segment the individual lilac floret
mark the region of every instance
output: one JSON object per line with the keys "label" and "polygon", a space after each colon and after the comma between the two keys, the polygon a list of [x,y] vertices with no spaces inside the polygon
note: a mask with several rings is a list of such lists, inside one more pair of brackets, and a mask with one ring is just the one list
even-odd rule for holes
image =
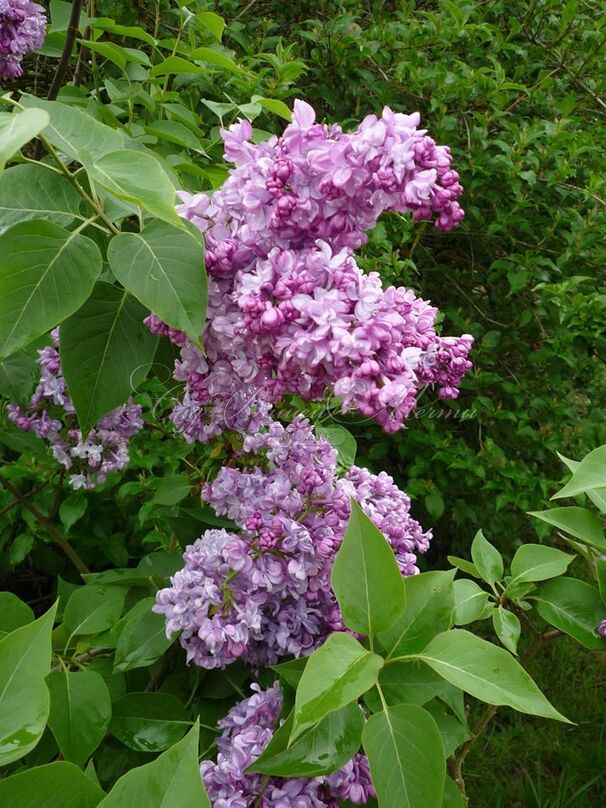
{"label": "individual lilac floret", "polygon": [[239,528],[237,534],[215,529],[206,532],[184,552],[184,568],[172,577],[170,586],[157,592],[155,611],[165,615],[168,636],[180,630],[180,642],[187,652],[187,661],[206,668],[223,667],[240,658],[257,667],[272,665],[281,657],[308,655],[333,632],[345,628],[331,585],[331,569],[344,534],[350,511],[350,497],[354,497],[383,533],[391,546],[403,576],[417,574],[416,554],[427,550],[431,536],[410,515],[410,501],[387,474],[374,475],[364,469],[353,467],[339,480],[335,451],[325,439],[317,437],[309,423],[300,416],[286,428],[275,421],[263,432],[245,437],[240,459],[243,467],[225,466],[203,491],[203,497],[217,513],[229,517]]}
{"label": "individual lilac floret", "polygon": [[224,133],[226,158],[236,164],[225,184],[211,195],[181,193],[179,212],[206,233],[206,263],[209,276],[209,301],[203,353],[183,335],[152,316],[146,321],[153,332],[169,336],[182,350],[175,368],[175,378],[186,383],[184,399],[174,407],[173,419],[187,440],[206,441],[229,426],[223,412],[237,409],[244,432],[255,413],[240,407],[240,400],[276,402],[289,392],[310,400],[321,399],[331,389],[341,400],[343,410],[356,410],[391,433],[401,428],[427,385],[435,385],[441,398],[456,398],[461,381],[472,366],[468,359],[472,337],[439,337],[434,330],[437,310],[405,288],[383,288],[378,273],[364,274],[357,265],[352,251],[366,241],[366,233],[384,210],[411,212],[414,218],[436,218],[437,227],[450,230],[463,216],[457,200],[462,190],[447,147],[438,146],[418,127],[419,115],[404,115],[385,109],[381,118],[369,115],[354,133],[344,133],[338,126],[317,125],[312,108],[297,100],[293,120],[281,137],[253,146],[250,125],[243,121]]}
{"label": "individual lilac floret", "polygon": [[262,808],[339,808],[339,800],[347,800],[356,805],[364,805],[376,794],[371,781],[367,758],[359,753],[343,768],[329,775],[313,778],[271,778],[266,782],[264,775],[245,773],[246,768],[256,760],[270,741],[277,726],[282,700],[278,683],[264,691],[257,685],[252,684],[253,695],[235,705],[218,724],[222,731],[217,741],[218,752],[217,761],[203,760],[200,766],[201,774],[212,805],[218,808],[251,808],[258,805]]}
{"label": "individual lilac floret", "polygon": [[0,77],[12,79],[20,77],[22,73],[21,61],[26,54],[40,48],[45,38],[46,20],[45,11],[42,6],[29,0],[0,0]]}
{"label": "individual lilac floret", "polygon": [[109,473],[123,468],[129,461],[128,440],[143,427],[141,408],[130,400],[127,404],[113,410],[101,419],[84,439],[77,425],[74,406],[69,396],[64,378],[61,373],[59,351],[59,330],[51,332],[54,344],[38,351],[41,374],[27,411],[13,404],[7,406],[9,417],[24,431],[32,431],[40,438],[48,442],[57,461],[72,473],[69,480],[74,489],[91,489],[103,483]]}
{"label": "individual lilac floret", "polygon": [[599,636],[606,638],[606,619],[605,619],[601,621],[600,622],[597,627],[597,632]]}

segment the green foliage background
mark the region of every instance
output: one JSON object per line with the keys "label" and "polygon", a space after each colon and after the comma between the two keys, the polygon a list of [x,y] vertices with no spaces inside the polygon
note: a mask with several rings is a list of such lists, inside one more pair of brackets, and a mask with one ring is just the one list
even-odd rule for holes
{"label": "green foliage background", "polygon": [[[255,96],[288,103],[301,96],[314,105],[320,117],[353,126],[365,115],[387,105],[398,111],[418,110],[435,140],[451,146],[464,189],[466,220],[450,235],[392,214],[381,221],[361,254],[363,267],[380,272],[386,283],[410,286],[441,309],[445,333],[471,333],[475,336],[474,367],[456,403],[434,401],[429,393],[407,430],[391,437],[354,418],[342,419],[358,441],[358,463],[393,474],[414,499],[414,514],[435,532],[428,567],[452,553],[465,554],[479,525],[509,559],[520,542],[548,536],[548,526],[532,524],[524,512],[541,509],[563,474],[555,452],[579,459],[606,439],[604,412],[606,341],[606,155],[600,145],[606,140],[606,17],[602,2],[540,0],[476,2],[432,1],[225,2],[189,4],[219,13],[228,23],[220,50],[245,68],[242,72],[209,71],[192,79],[170,78],[162,103],[125,84],[114,64],[99,60],[99,71],[62,98],[113,126],[126,126],[174,167],[186,188],[200,190],[217,186],[224,176],[218,127],[249,113],[261,131],[280,131],[283,122],[266,106],[253,110]],[[71,492],[39,440],[18,432],[4,418],[0,435],[2,457],[14,484],[60,527],[94,568],[125,567],[146,553],[175,553],[212,522],[199,503],[199,480],[223,462],[221,453],[193,452],[161,423],[170,406],[165,368],[172,363],[168,345],[160,345],[155,371],[138,391],[138,400],[148,406],[149,428],[132,444],[130,468],[87,496]],[[532,672],[558,707],[581,723],[574,733],[507,714],[474,749],[467,764],[471,805],[480,808],[579,808],[604,805],[604,787],[593,782],[605,765],[603,703],[605,663],[565,642],[537,656]],[[3,493],[0,503],[0,576],[40,613],[57,593],[68,596],[77,580],[38,522],[25,507],[9,508],[11,496]],[[102,0],[95,13],[175,38],[181,20],[169,3],[131,3]],[[35,343],[18,358],[0,364],[0,393],[14,400],[27,400],[33,385]],[[112,740],[104,749],[98,772],[104,786],[146,756]],[[154,135],[153,121],[165,118],[186,123],[199,139],[200,152]],[[51,73],[43,60],[33,58],[19,89],[42,94]],[[223,715],[236,691],[207,674],[209,687],[218,691],[203,707]],[[184,667],[176,669],[165,690],[187,698],[193,683]],[[46,762],[56,751],[49,732],[28,765]],[[210,33],[189,27],[189,45],[216,44]],[[143,670],[128,673],[128,688],[137,690],[147,686]],[[87,92],[100,86],[106,104],[95,103]],[[163,104],[182,105],[180,115]]]}
{"label": "green foliage background", "polygon": [[[292,43],[309,68],[297,83],[300,93],[329,119],[353,122],[387,104],[396,110],[418,110],[435,140],[450,145],[464,188],[465,221],[455,233],[445,235],[431,227],[420,230],[396,216],[386,217],[371,235],[362,263],[381,272],[387,282],[412,286],[444,313],[444,333],[467,332],[475,336],[474,370],[454,406],[428,401],[408,430],[391,438],[358,426],[359,443],[369,462],[399,476],[426,511],[425,522],[434,524],[436,553],[468,542],[474,525],[482,524],[504,550],[534,533],[523,513],[543,501],[560,473],[554,451],[577,457],[604,440],[606,298],[605,293],[606,158],[598,146],[606,135],[603,59],[606,42],[606,22],[599,3],[562,2],[364,2],[345,0],[338,2],[295,3],[259,2],[238,20],[237,43],[272,45],[280,40]],[[216,6],[229,17],[240,4],[225,2]]]}

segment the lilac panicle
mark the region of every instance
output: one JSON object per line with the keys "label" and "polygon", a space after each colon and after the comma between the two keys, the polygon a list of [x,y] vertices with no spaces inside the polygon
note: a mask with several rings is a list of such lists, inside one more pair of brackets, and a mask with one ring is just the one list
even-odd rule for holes
{"label": "lilac panicle", "polygon": [[[356,410],[391,433],[402,427],[426,385],[436,385],[442,398],[456,398],[461,380],[472,366],[467,357],[473,341],[469,335],[442,338],[435,333],[436,309],[404,288],[383,289],[378,273],[363,274],[352,252],[365,242],[367,232],[385,209],[412,213],[413,219],[435,219],[437,227],[448,231],[464,216],[457,200],[462,190],[447,147],[439,146],[419,127],[419,114],[405,115],[384,108],[382,117],[368,116],[354,133],[345,133],[337,126],[317,125],[312,107],[297,100],[292,122],[281,136],[253,146],[251,124],[242,121],[223,132],[226,158],[236,164],[225,184],[211,195],[181,193],[179,212],[205,232],[209,293],[208,322],[203,336],[204,354],[181,334],[152,316],[147,321],[153,332],[166,335],[182,348],[174,377],[186,383],[185,399],[175,407],[173,419],[188,441],[206,441],[228,426],[221,415],[233,411],[240,397],[274,403],[289,392],[314,401],[331,389],[340,399],[344,410]],[[238,407],[239,419],[246,426],[246,408]]]}
{"label": "lilac panicle", "polygon": [[113,410],[105,416],[90,430],[85,439],[77,425],[74,406],[69,396],[65,380],[61,372],[59,350],[59,328],[51,332],[54,344],[38,351],[40,370],[40,379],[26,411],[12,403],[8,405],[8,416],[24,431],[32,431],[49,444],[56,460],[71,473],[69,480],[74,489],[91,489],[104,482],[108,474],[124,467],[129,461],[128,445],[130,437],[142,429],[141,407],[130,400],[127,404]]}
{"label": "lilac panicle", "polygon": [[358,754],[340,770],[329,775],[313,778],[284,778],[271,777],[266,784],[264,775],[244,773],[246,769],[258,758],[273,736],[282,705],[282,699],[278,683],[264,691],[257,685],[252,684],[253,695],[236,704],[219,723],[221,734],[217,740],[218,753],[217,761],[203,760],[200,766],[201,774],[212,805],[216,808],[250,808],[258,804],[263,808],[339,808],[339,800],[348,800],[356,805],[363,805],[376,794],[370,779],[368,761],[364,755]]}
{"label": "lilac panicle", "polygon": [[224,667],[239,658],[258,668],[273,664],[282,657],[308,655],[334,631],[345,629],[329,579],[336,552],[341,544],[350,511],[350,497],[354,497],[387,538],[403,575],[417,574],[416,553],[427,550],[431,536],[410,515],[410,500],[385,472],[377,475],[355,466],[339,479],[335,451],[325,439],[317,437],[308,421],[299,416],[286,428],[275,421],[261,432],[245,437],[241,457],[243,467],[225,466],[203,490],[203,497],[219,515],[225,515],[236,524],[239,531],[209,530],[184,551],[184,567],[172,577],[170,586],[158,592],[154,610],[165,615],[168,636],[180,630],[180,642],[187,652],[188,661],[206,668]]}
{"label": "lilac panicle", "polygon": [[22,73],[21,61],[26,54],[40,48],[44,40],[46,24],[45,10],[42,6],[29,0],[0,0],[0,77],[12,79],[20,77]]}

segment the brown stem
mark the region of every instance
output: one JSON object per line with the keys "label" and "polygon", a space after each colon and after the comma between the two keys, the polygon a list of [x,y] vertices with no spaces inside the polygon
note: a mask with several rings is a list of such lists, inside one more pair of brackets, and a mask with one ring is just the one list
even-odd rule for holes
{"label": "brown stem", "polygon": [[72,0],[72,5],[70,18],[64,48],[58,64],[47,96],[48,100],[55,100],[62,85],[64,80],[72,53],[74,44],[77,34],[79,25],[82,0]]}
{"label": "brown stem", "polygon": [[[15,499],[8,503],[0,512],[0,517],[4,515],[8,512],[14,507],[21,504],[19,500]],[[45,481],[34,488],[29,492],[27,496],[31,497],[42,490],[46,487],[48,481]]]}
{"label": "brown stem", "polygon": [[[489,725],[497,712],[498,707],[494,705],[488,705],[476,724],[469,739],[448,760],[448,768],[451,776],[461,793],[467,806],[468,801],[462,770],[464,761],[481,734]],[[525,653],[520,659],[520,665],[524,668],[544,642],[554,639],[563,635],[561,631],[556,629],[543,633],[537,633],[534,637]]]}
{"label": "brown stem", "polygon": [[35,506],[14,486],[7,479],[0,475],[0,483],[5,489],[11,493],[16,500],[33,515],[36,520],[45,528],[54,541],[74,564],[81,574],[85,574],[91,572],[74,549],[67,540],[45,515]]}
{"label": "brown stem", "polygon": [[263,796],[266,789],[269,783],[270,779],[270,775],[267,775],[262,782],[260,787],[259,794],[258,794],[253,808],[260,808]]}
{"label": "brown stem", "polygon": [[160,661],[157,672],[152,676],[144,690],[146,692],[150,692],[154,690],[160,682],[165,674],[170,668],[179,651],[179,645],[173,644],[166,651]]}

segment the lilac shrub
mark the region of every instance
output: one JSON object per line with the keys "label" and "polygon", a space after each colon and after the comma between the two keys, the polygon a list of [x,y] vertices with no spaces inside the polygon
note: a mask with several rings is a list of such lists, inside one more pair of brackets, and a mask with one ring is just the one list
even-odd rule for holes
{"label": "lilac shrub", "polygon": [[206,668],[222,667],[240,658],[257,668],[274,664],[280,657],[307,655],[323,642],[331,632],[344,629],[341,614],[329,581],[335,555],[341,543],[350,511],[350,497],[354,497],[389,541],[403,576],[417,573],[415,553],[427,550],[431,536],[410,515],[410,500],[385,472],[377,475],[355,466],[338,479],[336,452],[326,440],[316,436],[310,423],[299,416],[288,427],[274,421],[262,431],[245,437],[240,459],[245,467],[224,466],[215,479],[204,487],[203,497],[218,514],[225,515],[239,527],[238,533],[210,529],[184,552],[185,567],[173,576],[170,586],[157,593],[156,611],[166,615],[168,635],[181,630],[180,639],[189,661]]}
{"label": "lilac shrub", "polygon": [[264,691],[257,685],[252,684],[253,695],[235,705],[219,723],[221,734],[217,739],[218,761],[204,760],[201,764],[201,773],[212,805],[218,808],[248,808],[254,804],[262,808],[339,808],[341,800],[347,800],[356,805],[363,805],[376,794],[371,782],[366,756],[359,754],[341,769],[329,775],[315,778],[270,778],[266,784],[264,775],[245,773],[246,768],[256,760],[272,738],[282,705],[281,692],[277,684]]}
{"label": "lilac shrub", "polygon": [[45,38],[46,20],[45,11],[42,6],[29,0],[0,0],[0,78],[19,78],[22,74],[21,61],[25,55],[40,48]]}
{"label": "lilac shrub", "polygon": [[61,372],[59,350],[59,329],[52,331],[53,345],[45,347],[37,352],[41,375],[27,410],[13,404],[8,405],[9,418],[25,431],[31,431],[49,444],[56,460],[66,469],[72,472],[68,480],[74,489],[91,489],[103,483],[109,473],[124,468],[129,460],[128,444],[131,437],[143,428],[141,408],[130,400],[126,405],[116,408],[102,418],[94,428],[89,431],[85,439],[77,425],[74,406],[69,396],[64,378]]}
{"label": "lilac shrub", "polygon": [[341,399],[343,411],[354,409],[379,422],[388,433],[400,430],[425,385],[436,385],[442,398],[456,398],[461,379],[472,365],[467,358],[473,337],[439,337],[435,331],[436,309],[404,288],[383,289],[378,273],[364,274],[357,265],[353,252],[366,241],[366,233],[385,210],[408,212],[416,219],[435,219],[436,226],[446,231],[458,224],[464,215],[457,201],[462,191],[447,147],[437,145],[419,125],[419,114],[405,115],[385,109],[381,118],[371,115],[350,135],[338,126],[315,124],[315,114],[308,104],[296,100],[293,121],[280,137],[255,145],[249,141],[253,130],[248,122],[240,122],[223,133],[226,157],[236,165],[223,186],[212,194],[181,194],[180,213],[206,234],[206,265],[209,276],[209,306],[203,353],[183,335],[151,316],[147,323],[155,333],[167,335],[181,348],[181,360],[176,363],[175,378],[186,383],[185,397],[175,408],[173,419],[189,441],[206,441],[223,430],[222,415],[237,396],[276,402],[289,392],[315,401],[331,390]]}

